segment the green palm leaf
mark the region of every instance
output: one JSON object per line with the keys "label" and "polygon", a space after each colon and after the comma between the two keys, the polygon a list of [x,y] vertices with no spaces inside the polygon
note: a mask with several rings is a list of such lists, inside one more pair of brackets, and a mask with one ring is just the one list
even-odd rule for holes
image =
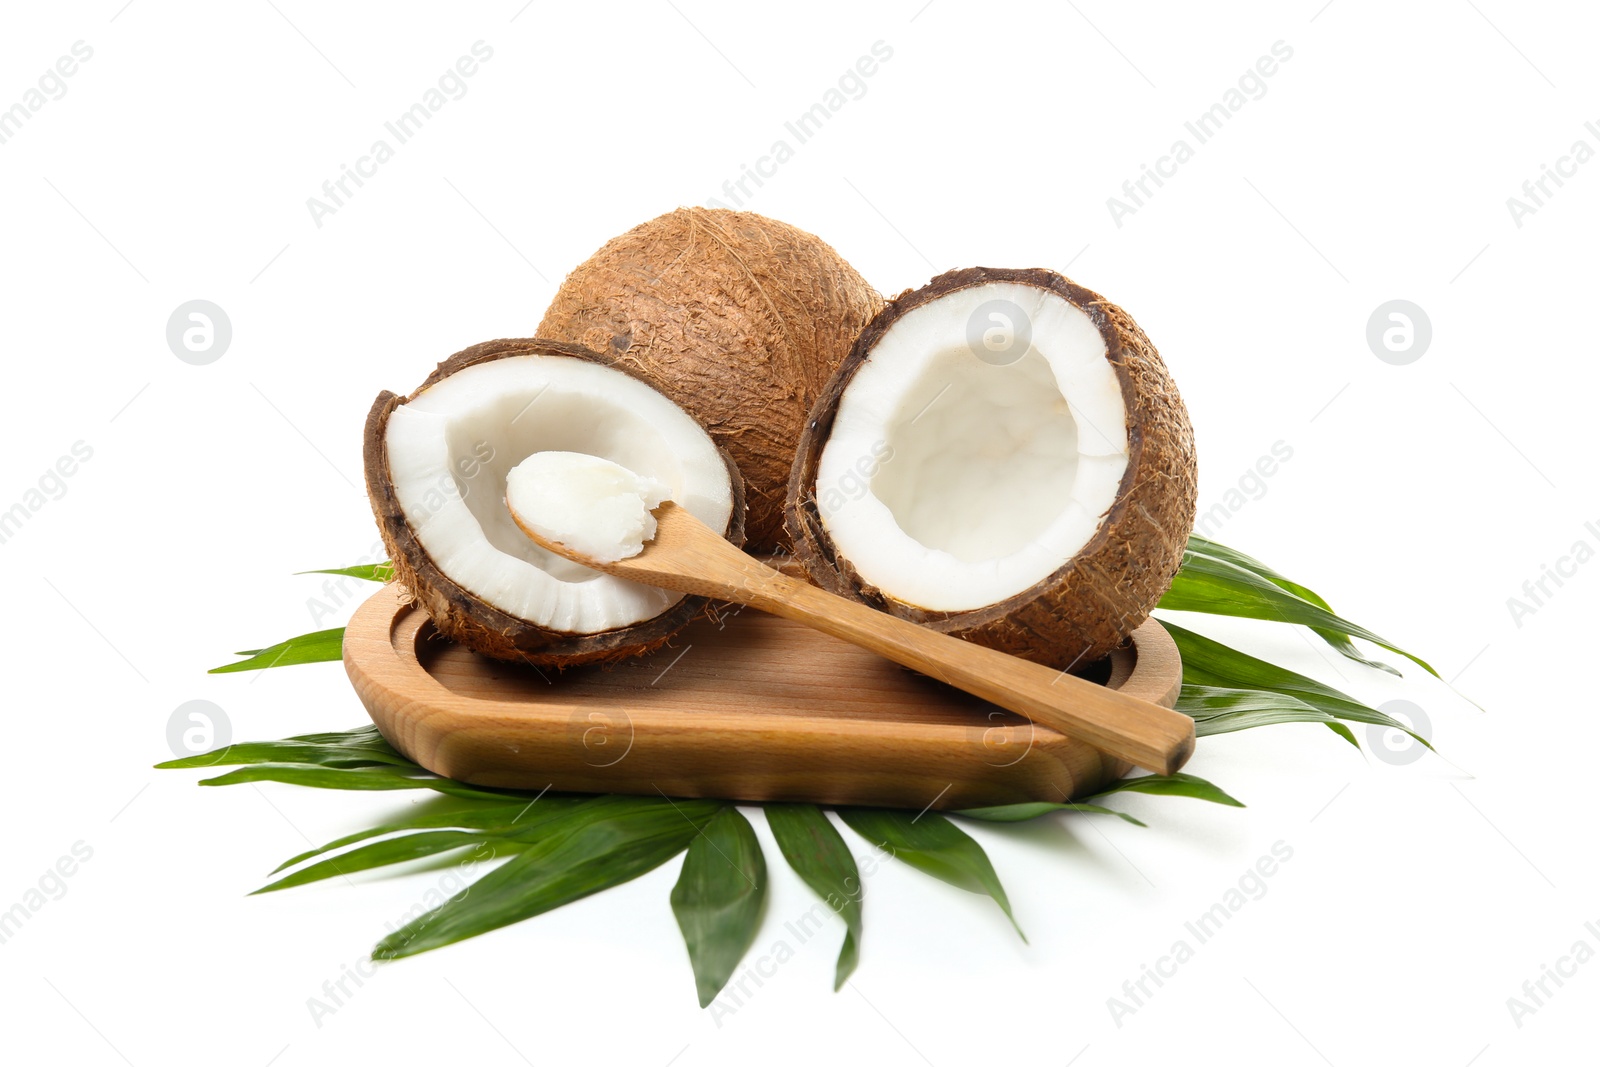
{"label": "green palm leaf", "polygon": [[789,865],[801,878],[846,924],[846,932],[836,964],[834,987],[837,991],[858,966],[862,928],[862,895],[864,887],[856,864],[843,838],[819,807],[809,804],[770,804],[765,806],[768,825]]}
{"label": "green palm leaf", "polygon": [[680,876],[670,895],[671,905],[687,947],[695,977],[699,1005],[706,1008],[726,984],[756,937],[766,896],[767,870],[755,832],[743,814],[730,804],[713,816],[689,845]]}
{"label": "green palm leaf", "polygon": [[546,824],[546,833],[528,849],[475,881],[469,892],[457,896],[382,939],[373,950],[373,959],[390,959],[414,955],[526,919],[642,875],[683,851],[723,805],[717,801],[621,796],[595,797]]}
{"label": "green palm leaf", "polygon": [[364,791],[386,791],[422,788],[461,797],[473,797],[505,802],[511,794],[491,792],[446,778],[426,774],[416,775],[410,773],[411,768],[391,765],[333,766],[279,763],[260,763],[243,766],[218,777],[201,780],[201,786],[220,786],[265,781],[322,788]]}
{"label": "green palm leaf", "polygon": [[1067,811],[1085,814],[1103,814],[1116,816],[1131,824],[1141,827],[1148,827],[1145,823],[1131,815],[1098,805],[1078,802],[1059,802],[1037,801],[959,810],[952,814],[987,822],[1008,823],[1025,821],[1058,811]]}
{"label": "green palm leaf", "polygon": [[[1329,634],[1340,635],[1346,640],[1330,640],[1334,647],[1349,658],[1393,672],[1386,666],[1362,656],[1347,639],[1357,636],[1412,660],[1437,678],[1437,672],[1425,661],[1363,627],[1332,613],[1318,597],[1316,601],[1306,599],[1292,590],[1305,588],[1291,583],[1283,584],[1231,559],[1190,548],[1172,584],[1157,606],[1169,610],[1199,612],[1307,625],[1326,639]],[[1234,558],[1249,559],[1232,552]]]}
{"label": "green palm leaf", "polygon": [[1057,811],[1114,815],[1132,824],[1144,827],[1145,823],[1128,814],[1090,802],[1117,792],[1140,792],[1155,795],[1184,796],[1242,808],[1242,803],[1211,783],[1194,775],[1180,772],[1169,776],[1148,775],[1124,779],[1082,801],[1074,802],[1027,802],[962,810],[954,814],[991,822],[1015,822],[1024,821]]}
{"label": "green palm leaf", "polygon": [[1006,893],[986,853],[976,841],[939,813],[926,811],[914,817],[910,812],[887,809],[847,807],[838,809],[840,816],[852,830],[911,866],[969,892],[986,893],[996,902],[1026,942],[1026,937],[1015,919]]}
{"label": "green palm leaf", "polygon": [[[1208,556],[1249,571],[1312,604],[1332,614],[1331,605],[1315,591],[1282,575],[1254,558],[1236,550],[1191,533],[1188,542],[1188,551],[1196,555]],[[1363,656],[1347,635],[1336,630],[1313,627],[1314,632],[1347,658],[1398,676],[1399,672],[1388,664]]]}
{"label": "green palm leaf", "polygon": [[569,795],[536,797],[527,801],[520,800],[508,805],[477,798],[441,797],[431,804],[418,806],[405,818],[353,833],[297,855],[279,865],[273,873],[279,873],[322,855],[374,838],[414,831],[449,828],[480,831],[486,835],[522,839],[537,826],[588,799]]}
{"label": "green palm leaf", "polygon": [[320,880],[431,856],[475,845],[490,845],[493,839],[481,833],[459,830],[438,830],[415,833],[372,843],[310,865],[254,891],[255,895],[311,883]]}
{"label": "green palm leaf", "polygon": [[[234,744],[208,753],[171,760],[155,765],[159,769],[176,769],[268,763],[316,764],[337,767],[352,767],[368,764],[385,764],[415,769],[422,774],[421,769],[393,750],[371,726],[345,735],[314,735],[277,741]],[[335,737],[341,740],[322,740]]]}
{"label": "green palm leaf", "polygon": [[1145,775],[1121,779],[1109,787],[1093,795],[1090,799],[1097,799],[1119,792],[1135,792],[1157,795],[1190,797],[1228,806],[1245,807],[1242,803],[1207,780],[1191,774],[1180,772],[1169,775]]}
{"label": "green palm leaf", "polygon": [[249,658],[214,668],[207,673],[229,673],[317,662],[336,661],[342,658],[343,626],[296,636],[266,648],[238,653]]}
{"label": "green palm leaf", "polygon": [[[1179,649],[1183,664],[1183,686],[1175,708],[1195,718],[1197,737],[1266,725],[1290,722],[1319,722],[1336,727],[1338,720],[1380,725],[1405,731],[1427,746],[1427,740],[1413,733],[1400,721],[1316,680],[1256,658],[1163,620]],[[1341,734],[1354,743],[1347,730]]]}
{"label": "green palm leaf", "polygon": [[365,564],[336,568],[311,570],[296,573],[300,575],[326,574],[351,577],[371,582],[386,583],[393,579],[393,566],[391,562],[385,561],[374,564]]}

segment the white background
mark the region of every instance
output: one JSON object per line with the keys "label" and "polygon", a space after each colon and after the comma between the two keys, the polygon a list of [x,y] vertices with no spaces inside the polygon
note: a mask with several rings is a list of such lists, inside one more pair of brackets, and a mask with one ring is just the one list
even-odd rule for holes
{"label": "white background", "polygon": [[[101,0],[6,10],[0,38],[0,107],[10,106],[80,39],[94,55],[0,151],[6,402],[0,509],[16,504],[78,440],[94,454],[0,551],[8,598],[6,824],[0,909],[19,901],[80,840],[93,854],[0,950],[0,1046],[14,1062],[300,1064],[395,1056],[487,1063],[1134,1062],[1515,1064],[1588,1061],[1600,963],[1586,964],[1518,1027],[1506,1003],[1600,921],[1592,831],[1594,561],[1518,622],[1506,602],[1582,541],[1600,548],[1593,442],[1598,161],[1583,167],[1518,227],[1505,202],[1600,119],[1592,9],[1488,0],[1205,5],[818,3],[776,13],[745,3],[368,5]],[[1031,942],[1022,945],[992,904],[891,864],[868,880],[863,963],[848,989],[830,992],[836,922],[733,1014],[702,1012],[666,897],[677,866],[506,931],[385,968],[318,1026],[307,1005],[438,880],[428,873],[245,898],[277,861],[405,802],[285,787],[197,790],[194,772],[161,772],[168,716],[187,699],[216,701],[241,740],[356,726],[364,717],[337,664],[207,677],[231,652],[325,625],[308,608],[321,582],[291,572],[358,561],[376,538],[359,479],[359,426],[376,392],[411,389],[439,359],[477,340],[531,333],[561,276],[609,237],[670,208],[714,197],[880,40],[893,56],[745,205],[823,235],[886,294],[958,265],[1053,266],[1129,308],[1159,345],[1194,414],[1207,508],[1280,440],[1294,456],[1214,534],[1320,589],[1341,611],[1425,655],[1486,713],[1412,669],[1396,684],[1272,624],[1182,620],[1377,703],[1403,696],[1424,709],[1442,754],[1397,767],[1306,725],[1204,739],[1190,768],[1243,798],[1245,811],[1180,799],[1128,797],[1150,829],[1084,818],[974,831],[993,857]],[[320,229],[305,204],[480,39],[494,58]],[[1105,205],[1279,40],[1294,54],[1225,128],[1119,228]],[[1107,1005],[1279,840],[1294,850],[1267,888],[1119,1027]],[[191,298],[217,302],[233,322],[232,347],[208,367],[180,363],[164,340],[168,315]],[[1426,309],[1434,339],[1414,364],[1382,363],[1364,340],[1373,308],[1398,297]],[[775,872],[768,918],[751,959],[771,950],[811,899],[759,827]]]}

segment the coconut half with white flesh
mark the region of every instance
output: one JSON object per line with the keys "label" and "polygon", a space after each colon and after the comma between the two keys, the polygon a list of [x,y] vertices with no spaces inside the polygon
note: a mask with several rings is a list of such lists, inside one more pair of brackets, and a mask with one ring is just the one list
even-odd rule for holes
{"label": "coconut half with white flesh", "polygon": [[[561,558],[538,545],[518,528],[505,501],[508,475],[537,453],[578,453],[617,463],[738,545],[743,543],[744,490],[737,469],[701,426],[679,406],[614,362],[580,346],[536,339],[490,341],[465,350],[442,363],[410,397],[380,393],[367,419],[364,450],[368,495],[399,581],[416,597],[440,632],[489,657],[560,667],[618,659],[659,648],[701,610],[705,601],[616,578]],[[518,474],[525,482],[545,468],[535,461]],[[545,471],[554,478],[561,463]]]}
{"label": "coconut half with white flesh", "polygon": [[786,519],[798,556],[818,585],[907,619],[1035,661],[1066,669],[1085,668],[1122,644],[1164,594],[1179,566],[1195,516],[1196,474],[1193,434],[1188,414],[1156,349],[1124,310],[1051,271],[972,268],[948,273],[895,299],[869,324],[811,412],[791,476]]}

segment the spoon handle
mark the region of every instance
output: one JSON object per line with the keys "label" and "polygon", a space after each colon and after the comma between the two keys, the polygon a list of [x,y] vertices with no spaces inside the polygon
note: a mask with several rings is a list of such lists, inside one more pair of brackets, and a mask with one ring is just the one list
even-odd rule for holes
{"label": "spoon handle", "polygon": [[1161,775],[1175,773],[1192,753],[1195,739],[1193,719],[1181,713],[1123,694],[1065,672],[943,634],[827,592],[771,570],[771,577],[740,591],[746,604],[796,621],[875,652],[891,660],[1085,742],[1110,755]]}

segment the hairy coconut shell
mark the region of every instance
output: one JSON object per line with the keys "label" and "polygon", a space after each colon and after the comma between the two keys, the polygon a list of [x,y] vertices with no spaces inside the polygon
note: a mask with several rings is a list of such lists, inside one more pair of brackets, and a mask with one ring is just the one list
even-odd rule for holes
{"label": "hairy coconut shell", "polygon": [[[1082,669],[1120,646],[1166,592],[1181,563],[1196,510],[1196,462],[1193,433],[1188,413],[1156,348],[1125,310],[1049,270],[969,268],[940,275],[926,286],[897,296],[868,326],[812,411],[792,470],[786,516],[796,553],[815,582],[827,590],[949,634],[1061,669]],[[1104,338],[1126,408],[1130,458],[1116,498],[1088,543],[1056,572],[1029,589],[983,608],[956,612],[929,611],[897,600],[864,580],[835,547],[820,516],[815,492],[818,464],[844,392],[891,325],[908,312],[958,290],[993,282],[1022,283],[1055,292],[1087,314]]]}
{"label": "hairy coconut shell", "polygon": [[808,413],[827,381],[884,301],[832,247],[810,233],[751,212],[685,207],[645,223],[610,241],[566,277],[539,326],[540,336],[567,340],[614,356],[701,421],[733,457],[743,474],[749,509],[746,528],[753,552],[784,548],[783,502],[796,447]]}
{"label": "hairy coconut shell", "polygon": [[[536,338],[487,341],[468,348],[443,361],[412,394],[404,398],[387,391],[380,393],[370,410],[364,432],[365,480],[374,515],[394,567],[394,576],[422,606],[440,633],[492,658],[543,666],[563,667],[623,659],[658,649],[706,607],[706,598],[686,596],[662,614],[634,625],[602,632],[577,634],[545,629],[496,608],[456,583],[437,566],[410,526],[397,499],[390,473],[385,434],[390,413],[439,381],[469,367],[496,359],[524,355],[568,356],[610,366],[636,377],[628,366],[579,346]],[[736,545],[743,545],[745,508],[741,475],[725,449],[721,451],[731,479],[733,506],[725,536]]]}

